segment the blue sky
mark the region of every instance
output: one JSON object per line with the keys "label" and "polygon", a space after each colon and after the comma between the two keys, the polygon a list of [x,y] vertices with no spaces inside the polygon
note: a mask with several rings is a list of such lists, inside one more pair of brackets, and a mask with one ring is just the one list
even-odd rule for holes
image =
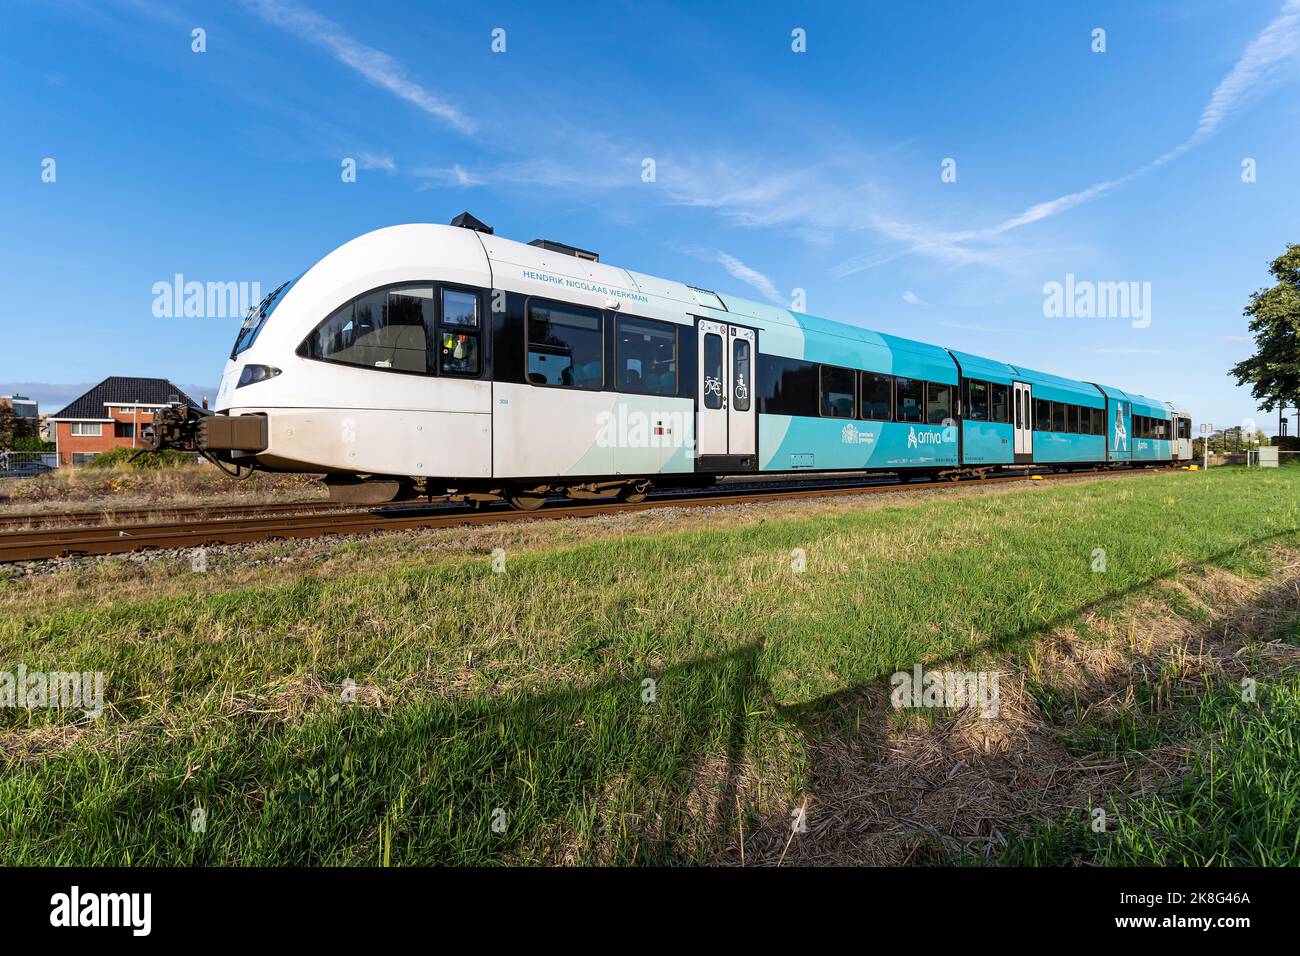
{"label": "blue sky", "polygon": [[[1251,348],[1241,310],[1287,242],[1300,241],[1300,0],[1142,3],[470,4],[249,0],[240,3],[9,0],[0,16],[0,209],[0,281],[6,348],[0,352],[0,389],[19,385],[54,405],[74,386],[114,374],[156,375],[210,389],[234,340],[237,318],[156,318],[153,285],[179,274],[199,282],[260,282],[265,292],[356,234],[397,222],[442,222],[467,209],[512,239],[550,238],[599,251],[605,262],[783,305],[801,288],[811,313],[1183,403],[1199,421],[1277,427],[1226,374]],[[1150,322],[1044,315],[1045,283],[1078,281],[1150,283]],[[342,182],[341,162],[357,160],[357,182]],[[192,52],[193,29],[206,30],[206,53]],[[792,51],[794,29],[806,30],[806,53]],[[492,52],[493,29],[505,30],[505,53]],[[55,159],[56,181],[41,181],[44,159]],[[1255,160],[1256,182],[1241,181],[1245,158]],[[955,159],[956,181],[942,181],[943,160]],[[655,182],[642,181],[644,159],[655,159]],[[1095,28],[1105,29],[1105,52],[1093,52]]]}

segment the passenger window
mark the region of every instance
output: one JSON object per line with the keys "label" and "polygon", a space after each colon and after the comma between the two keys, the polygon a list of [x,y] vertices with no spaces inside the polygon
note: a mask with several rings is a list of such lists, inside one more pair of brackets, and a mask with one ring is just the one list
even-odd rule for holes
{"label": "passenger window", "polygon": [[750,410],[750,391],[752,383],[750,349],[749,341],[739,338],[733,338],[732,385],[733,406],[736,411],[743,412]]}
{"label": "passenger window", "polygon": [[818,415],[819,401],[819,383],[818,366],[812,363],[759,353],[759,414],[773,414],[814,417]]}
{"label": "passenger window", "polygon": [[823,365],[820,370],[821,396],[821,415],[825,417],[842,418],[852,418],[854,411],[854,371],[849,369]]}
{"label": "passenger window", "polygon": [[967,406],[964,417],[976,421],[989,421],[989,384],[985,382],[976,380],[967,380]]}
{"label": "passenger window", "polygon": [[335,311],[311,333],[299,348],[299,353],[310,358],[369,368],[426,373],[432,370],[427,349],[427,330],[433,328],[433,287],[415,285],[376,290],[355,299]]}
{"label": "passenger window", "polygon": [[1034,429],[1040,431],[1052,431],[1051,414],[1051,402],[1040,399],[1034,399],[1035,413],[1035,418]]}
{"label": "passenger window", "polygon": [[951,386],[937,383],[927,383],[927,420],[929,424],[943,424],[951,419]]}
{"label": "passenger window", "polygon": [[1005,423],[1010,423],[1008,403],[1008,386],[994,383],[990,385],[991,397],[990,422]]}
{"label": "passenger window", "polygon": [[621,391],[668,396],[675,395],[677,390],[677,328],[669,323],[624,316],[616,316],[616,367],[617,388]]}
{"label": "passenger window", "polygon": [[863,372],[861,376],[861,419],[888,421],[891,417],[892,395],[892,377],[872,372]]}
{"label": "passenger window", "polygon": [[706,333],[703,346],[704,384],[704,407],[711,409],[722,408],[723,368],[723,345],[721,337],[714,333]]}
{"label": "passenger window", "polygon": [[899,378],[896,381],[896,420],[900,422],[924,422],[924,382],[915,379]]}
{"label": "passenger window", "polygon": [[527,327],[527,376],[530,383],[594,390],[603,388],[603,323],[600,311],[566,304],[535,301],[529,303]]}
{"label": "passenger window", "polygon": [[1065,407],[1064,403],[1052,402],[1052,431],[1060,433],[1066,431],[1066,420]]}

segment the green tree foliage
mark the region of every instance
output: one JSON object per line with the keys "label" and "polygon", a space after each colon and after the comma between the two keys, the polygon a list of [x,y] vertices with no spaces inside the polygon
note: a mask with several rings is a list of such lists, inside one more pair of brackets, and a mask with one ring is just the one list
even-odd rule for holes
{"label": "green tree foliage", "polygon": [[14,440],[18,433],[18,421],[13,409],[10,405],[0,402],[0,449],[6,449],[11,448]]}
{"label": "green tree foliage", "polygon": [[1252,395],[1263,409],[1269,411],[1300,402],[1300,244],[1290,244],[1285,252],[1272,263],[1270,270],[1279,281],[1273,287],[1256,291],[1244,311],[1251,319],[1249,328],[1256,338],[1256,354],[1234,366],[1232,370],[1238,385],[1251,385]]}
{"label": "green tree foliage", "polygon": [[29,452],[54,452],[56,448],[56,443],[52,441],[44,441],[37,436],[27,435],[14,438],[11,450]]}

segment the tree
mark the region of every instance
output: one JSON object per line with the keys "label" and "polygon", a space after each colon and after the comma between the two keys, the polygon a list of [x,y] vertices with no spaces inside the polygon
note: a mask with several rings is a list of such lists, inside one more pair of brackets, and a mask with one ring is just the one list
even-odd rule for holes
{"label": "tree", "polygon": [[1256,354],[1232,367],[1238,385],[1250,384],[1253,396],[1266,412],[1277,408],[1280,414],[1287,405],[1296,405],[1300,413],[1300,244],[1292,244],[1271,264],[1270,271],[1279,280],[1273,287],[1256,291],[1243,313],[1251,318],[1249,329],[1255,336]]}
{"label": "tree", "polygon": [[10,449],[18,431],[18,420],[11,405],[6,402],[0,402],[0,449]]}

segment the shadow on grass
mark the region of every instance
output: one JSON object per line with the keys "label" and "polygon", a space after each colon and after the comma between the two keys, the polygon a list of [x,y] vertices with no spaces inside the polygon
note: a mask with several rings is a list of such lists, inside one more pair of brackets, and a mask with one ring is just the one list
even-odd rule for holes
{"label": "shadow on grass", "polygon": [[[332,706],[300,725],[232,719],[214,739],[124,741],[109,750],[74,751],[40,762],[11,766],[0,784],[0,845],[14,864],[277,864],[703,863],[719,859],[719,848],[734,846],[746,824],[738,808],[742,801],[770,820],[787,817],[801,796],[816,797],[842,768],[823,766],[818,757],[843,729],[843,715],[874,689],[878,697],[883,673],[810,701],[778,706],[765,670],[765,644],[759,640],[726,654],[702,658],[630,679],[546,692],[471,699],[423,698],[388,712],[360,706]],[[1037,626],[1007,631],[962,652],[1004,652],[1181,573],[1212,567],[1247,549],[1295,535],[1283,530],[1050,616]],[[751,788],[773,765],[791,766],[790,792],[774,793]],[[878,707],[854,731],[862,735],[884,734],[890,714]],[[202,813],[203,827],[196,833],[194,811]]]}

